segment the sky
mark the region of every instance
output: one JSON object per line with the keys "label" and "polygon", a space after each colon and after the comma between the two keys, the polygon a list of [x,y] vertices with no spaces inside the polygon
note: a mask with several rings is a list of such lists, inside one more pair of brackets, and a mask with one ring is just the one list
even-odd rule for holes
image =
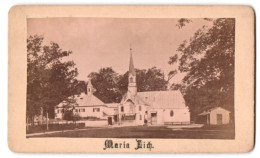
{"label": "sky", "polygon": [[[135,68],[142,69],[147,69],[155,66],[155,67],[159,68],[167,75],[169,71],[176,69],[177,65],[168,65],[169,57],[179,53],[176,50],[181,43],[185,40],[189,40],[198,29],[205,25],[210,25],[209,22],[202,19],[191,19],[192,23],[187,24],[186,26],[180,29],[176,26],[178,19],[143,19],[109,18],[76,18],[33,18],[27,19],[27,36],[34,35],[44,35],[44,44],[49,44],[51,41],[59,44],[62,50],[70,50],[73,52],[69,57],[69,59],[74,61],[79,72],[78,79],[87,81],[89,73],[96,72],[103,67],[112,67],[117,73],[122,74],[128,71],[130,56],[130,47],[131,45]],[[179,74],[172,78],[172,82],[179,83],[184,75]]]}

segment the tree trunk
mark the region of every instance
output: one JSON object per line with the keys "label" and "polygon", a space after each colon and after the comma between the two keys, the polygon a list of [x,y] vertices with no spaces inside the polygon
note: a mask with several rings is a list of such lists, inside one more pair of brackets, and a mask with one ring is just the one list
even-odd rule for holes
{"label": "tree trunk", "polygon": [[[43,108],[41,106],[41,112],[40,117],[41,115],[41,120],[40,124],[43,125]],[[39,120],[38,119],[38,121],[39,121]]]}
{"label": "tree trunk", "polygon": [[29,117],[26,117],[26,131],[29,131]]}
{"label": "tree trunk", "polygon": [[48,129],[48,113],[47,111],[46,119],[47,131]]}
{"label": "tree trunk", "polygon": [[34,117],[33,115],[31,119],[33,120],[31,120],[32,124],[33,127],[34,125]]}

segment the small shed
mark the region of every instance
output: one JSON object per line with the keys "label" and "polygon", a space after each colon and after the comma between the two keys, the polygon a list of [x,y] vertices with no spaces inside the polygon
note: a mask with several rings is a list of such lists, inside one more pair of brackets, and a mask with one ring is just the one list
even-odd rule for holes
{"label": "small shed", "polygon": [[230,122],[230,114],[231,112],[221,107],[217,107],[210,109],[203,112],[199,114],[200,121],[201,119],[203,123],[210,125],[216,125],[229,124]]}

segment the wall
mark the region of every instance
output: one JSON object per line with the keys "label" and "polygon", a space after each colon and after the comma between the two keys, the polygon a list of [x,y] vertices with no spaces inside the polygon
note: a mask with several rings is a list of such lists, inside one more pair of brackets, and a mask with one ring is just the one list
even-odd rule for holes
{"label": "wall", "polygon": [[[123,106],[119,106],[118,111],[120,115],[120,117],[124,114],[130,114],[128,113],[136,114],[135,120],[122,120],[121,123],[125,125],[144,125],[145,113],[146,110],[147,112],[147,106],[146,106],[142,104],[136,104],[136,105],[131,102],[132,101],[128,101],[123,104],[124,110],[122,113],[121,108]],[[139,106],[141,106],[141,110],[139,110]],[[141,116],[141,120],[140,118]]]}
{"label": "wall", "polygon": [[[95,107],[75,107],[75,110],[73,112],[78,114],[82,117],[95,117],[100,118],[102,119],[107,117],[105,116],[103,116],[103,111],[107,110],[105,109],[106,107],[101,106],[97,106]],[[59,108],[59,109],[55,109],[55,119],[61,119],[63,118],[63,114],[61,112],[62,108]],[[100,108],[99,112],[95,111],[96,112],[93,112],[93,108]],[[85,109],[85,111],[84,113],[82,109]],[[75,111],[77,108],[78,112]],[[59,110],[59,113],[57,113],[58,111]],[[79,111],[80,108],[80,113]]]}
{"label": "wall", "polygon": [[85,123],[85,127],[95,127],[104,126],[108,126],[108,121],[106,120],[98,120],[94,121],[77,121],[77,123]]}
{"label": "wall", "polygon": [[136,111],[135,106],[131,101],[127,101],[127,102],[123,104],[124,110],[123,112],[121,110],[121,108],[119,109],[121,113],[125,113],[127,114],[128,113],[135,113],[135,109]]}
{"label": "wall", "polygon": [[222,124],[229,124],[230,119],[229,116],[229,111],[226,110],[221,108],[217,108],[215,109],[210,112],[210,124],[213,125],[217,125],[217,114],[222,114]]}
{"label": "wall", "polygon": [[[139,125],[143,125],[144,123],[145,115],[145,111],[147,111],[147,107],[144,105],[136,105],[136,110],[135,108],[136,112],[135,110],[136,114],[136,124]],[[139,110],[139,106],[141,106],[141,110]],[[141,120],[140,118],[141,116]]]}
{"label": "wall", "polygon": [[157,120],[156,124],[159,125],[163,125],[164,124],[163,115],[163,109],[151,109],[150,111],[149,109],[148,116],[149,124],[151,124],[151,118],[152,120],[151,113],[157,113]]}
{"label": "wall", "polygon": [[[64,108],[55,108],[55,119],[62,119],[63,117],[63,113],[61,113],[61,110]],[[59,114],[58,112],[59,109]]]}
{"label": "wall", "polygon": [[[188,109],[189,108],[185,108],[185,109],[153,109],[149,110],[149,113],[148,118],[150,123],[151,121],[151,113],[157,112],[157,125],[164,125],[164,123],[190,123],[190,113]],[[173,110],[173,115],[171,118],[170,114],[171,110]]]}
{"label": "wall", "polygon": [[[74,108],[79,110],[80,108],[80,112],[78,111],[79,112],[75,112],[75,111],[74,109],[74,113],[77,113],[82,117],[93,117],[102,118],[106,118],[103,116],[103,112],[105,107],[100,106],[97,106],[93,107],[76,107]],[[100,108],[99,112],[96,112],[98,111],[93,112],[93,108]],[[82,111],[82,109],[85,109],[85,112]]]}
{"label": "wall", "polygon": [[[163,113],[163,118],[164,122],[183,123],[190,123],[190,113],[188,109],[189,108],[184,108],[186,109],[165,109]],[[173,111],[173,116],[170,116],[171,110]]]}

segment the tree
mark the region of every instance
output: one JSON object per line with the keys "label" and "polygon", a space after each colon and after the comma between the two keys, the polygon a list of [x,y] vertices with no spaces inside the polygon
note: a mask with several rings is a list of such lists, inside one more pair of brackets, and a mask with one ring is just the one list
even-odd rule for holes
{"label": "tree", "polygon": [[173,84],[171,85],[170,89],[175,90],[182,90],[183,88],[182,84],[171,83]]}
{"label": "tree", "polygon": [[[186,74],[182,81],[182,90],[187,104],[190,108],[191,112],[196,115],[206,109],[217,106],[221,106],[233,112],[234,110],[234,68],[235,34],[235,19],[217,19],[213,20],[209,19],[204,19],[213,23],[212,27],[208,27],[204,26],[200,29],[196,31],[189,41],[185,40],[179,46],[177,50],[180,54],[178,71],[182,73]],[[174,57],[170,57],[169,63],[174,63]]]}
{"label": "tree", "polygon": [[184,18],[180,18],[182,19],[179,19],[177,24],[175,25],[178,26],[180,28],[184,27],[185,25],[192,22],[192,20]]}
{"label": "tree", "polygon": [[[128,71],[122,75],[120,75],[114,71],[111,67],[107,67],[109,68],[102,68],[97,72],[92,72],[89,76],[91,79],[93,85],[96,89],[96,92],[94,94],[104,102],[106,103],[117,102],[117,103],[121,101],[123,95],[127,92],[128,84]],[[168,83],[165,79],[164,73],[159,69],[155,67],[151,68],[147,70],[143,69],[143,70],[136,69],[137,81],[137,90],[138,92],[147,91],[155,91],[166,90],[167,88],[167,83]]]}
{"label": "tree", "polygon": [[[137,90],[138,92],[149,91],[157,91],[166,90],[167,88],[167,82],[165,79],[164,73],[159,69],[155,67],[152,67],[147,70],[143,69],[143,70],[136,69]],[[118,83],[121,93],[123,94],[127,92],[128,82],[128,72],[124,73],[126,74],[120,76],[119,83]]]}
{"label": "tree", "polygon": [[118,74],[110,67],[106,67],[108,68],[102,68],[98,71],[100,72],[93,72],[89,74],[89,76],[91,79],[91,81],[96,90],[94,93],[99,99],[106,103],[116,102],[120,102],[121,98],[121,94],[117,86],[118,78]]}
{"label": "tree", "polygon": [[51,117],[53,118],[54,106],[58,104],[62,101],[67,99],[71,95],[73,94],[75,87],[77,83],[75,78],[78,74],[77,69],[73,61],[62,61],[63,57],[67,57],[73,52],[69,51],[63,51],[57,43],[51,42],[50,45],[42,45],[43,41],[43,36],[33,35],[35,36],[30,36],[27,40],[27,106],[26,111],[27,117],[31,118],[35,116],[40,114],[40,108],[43,108],[44,112],[49,112]]}
{"label": "tree", "polygon": [[73,121],[75,124],[77,120],[78,122],[81,118],[79,114],[77,113],[73,113],[73,110],[67,110],[69,109],[65,110],[63,116],[63,120],[72,121]]}
{"label": "tree", "polygon": [[87,82],[86,81],[82,81],[76,80],[74,85],[76,86],[72,89],[74,89],[74,92],[72,93],[77,94],[81,94],[79,93],[83,92],[87,93]]}

